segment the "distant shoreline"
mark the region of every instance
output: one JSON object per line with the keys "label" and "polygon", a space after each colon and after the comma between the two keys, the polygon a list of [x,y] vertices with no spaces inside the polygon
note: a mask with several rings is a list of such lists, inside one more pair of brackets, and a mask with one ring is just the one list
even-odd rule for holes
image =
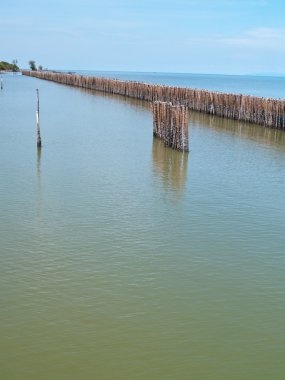
{"label": "distant shoreline", "polygon": [[19,71],[7,70],[0,70],[0,74],[13,73],[21,73],[20,69]]}
{"label": "distant shoreline", "polygon": [[16,60],[15,63],[11,63],[4,61],[0,61],[0,72],[19,72],[20,70],[16,63]]}

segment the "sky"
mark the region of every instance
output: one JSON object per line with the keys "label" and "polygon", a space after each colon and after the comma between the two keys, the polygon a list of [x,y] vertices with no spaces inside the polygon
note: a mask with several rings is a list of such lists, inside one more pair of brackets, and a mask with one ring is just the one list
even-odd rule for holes
{"label": "sky", "polygon": [[187,73],[247,74],[270,75],[285,75],[285,0],[100,0],[24,0],[10,0],[2,2],[0,9],[1,14],[0,29],[0,60],[11,61],[16,58],[20,67],[28,67],[28,60],[34,60],[45,68],[54,69],[120,71],[173,72]]}

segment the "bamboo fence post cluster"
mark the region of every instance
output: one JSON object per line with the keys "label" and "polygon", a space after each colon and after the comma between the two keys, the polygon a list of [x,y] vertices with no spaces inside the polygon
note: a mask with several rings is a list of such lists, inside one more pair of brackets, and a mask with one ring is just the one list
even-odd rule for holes
{"label": "bamboo fence post cluster", "polygon": [[170,102],[174,105],[183,105],[190,109],[226,118],[255,123],[268,127],[285,130],[285,100],[257,97],[247,95],[222,93],[218,92],[188,88],[151,84],[140,82],[95,77],[91,77],[64,73],[45,71],[32,71],[22,70],[23,74],[68,85],[115,94],[121,95],[151,102],[159,101],[164,102]]}
{"label": "bamboo fence post cluster", "polygon": [[164,145],[178,150],[185,151],[189,151],[188,144],[188,126],[187,111],[186,107],[181,105],[177,105],[173,106],[172,103],[156,101],[152,104],[153,118],[153,133],[155,137],[159,137],[164,141]]}

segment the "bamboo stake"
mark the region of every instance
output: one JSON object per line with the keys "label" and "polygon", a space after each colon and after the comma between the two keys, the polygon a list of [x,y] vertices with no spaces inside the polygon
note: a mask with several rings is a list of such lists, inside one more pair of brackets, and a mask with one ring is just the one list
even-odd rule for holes
{"label": "bamboo stake", "polygon": [[36,89],[37,99],[37,107],[36,114],[37,132],[37,147],[40,148],[41,148],[42,144],[41,141],[40,124],[40,113],[39,96],[39,91],[40,90]]}
{"label": "bamboo stake", "polygon": [[174,149],[184,151],[188,151],[188,122],[186,114],[186,107],[181,105],[173,106],[172,103],[162,102],[155,102],[152,104],[153,116],[153,135],[163,140],[165,145]]}

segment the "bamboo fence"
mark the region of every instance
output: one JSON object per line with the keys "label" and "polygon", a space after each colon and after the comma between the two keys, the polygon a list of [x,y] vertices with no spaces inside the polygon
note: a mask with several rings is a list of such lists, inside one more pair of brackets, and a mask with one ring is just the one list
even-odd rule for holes
{"label": "bamboo fence", "polygon": [[177,105],[173,106],[172,103],[155,101],[152,105],[153,115],[153,133],[155,137],[159,137],[164,141],[164,145],[178,150],[185,151],[189,151],[188,144],[188,127],[187,110],[185,106]]}
{"label": "bamboo fence", "polygon": [[174,105],[183,105],[189,109],[198,111],[222,117],[259,124],[267,127],[285,130],[285,100],[257,97],[239,94],[231,94],[195,89],[170,86],[150,84],[141,82],[85,76],[57,72],[37,71],[32,71],[22,70],[23,75],[27,75],[68,85],[120,95],[152,102],[158,101],[165,102],[170,102]]}

